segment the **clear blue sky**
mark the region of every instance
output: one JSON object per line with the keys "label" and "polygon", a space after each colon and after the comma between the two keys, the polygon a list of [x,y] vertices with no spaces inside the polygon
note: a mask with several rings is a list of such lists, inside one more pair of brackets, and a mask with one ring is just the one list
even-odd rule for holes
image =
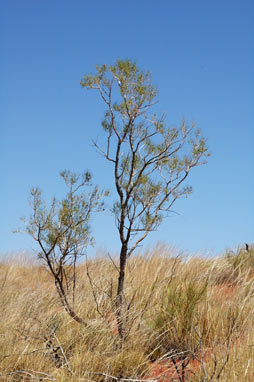
{"label": "clear blue sky", "polygon": [[[1,177],[0,200],[1,209],[0,230],[0,253],[34,248],[32,240],[21,234],[13,234],[12,230],[20,226],[19,217],[30,213],[27,200],[30,188],[37,185],[43,190],[46,197],[63,196],[64,186],[57,173],[64,168],[79,171],[91,169],[96,183],[105,188],[112,188],[112,169],[92,147],[91,140],[103,136],[100,125],[104,107],[95,94],[81,90],[79,83],[82,75],[93,71],[97,64],[110,64],[119,58],[130,58],[137,61],[139,66],[152,72],[155,85],[159,88],[160,110],[166,111],[168,124],[178,124],[184,116],[189,123],[195,121],[207,138],[212,156],[207,165],[196,169],[188,181],[194,188],[193,195],[176,203],[175,209],[180,215],[174,215],[165,221],[159,230],[144,242],[145,247],[162,240],[171,245],[192,252],[219,252],[246,242],[254,242],[254,175],[254,125],[254,85],[253,34],[254,4],[252,0],[131,0],[127,1],[43,0],[2,0],[0,4],[1,73],[0,100],[0,161]],[[113,218],[109,212],[94,217],[92,223],[97,248],[102,247],[114,253],[119,249],[119,242]]]}

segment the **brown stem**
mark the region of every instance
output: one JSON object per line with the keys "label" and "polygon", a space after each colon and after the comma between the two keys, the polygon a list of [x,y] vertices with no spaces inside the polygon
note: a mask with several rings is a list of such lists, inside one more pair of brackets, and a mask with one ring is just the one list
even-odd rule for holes
{"label": "brown stem", "polygon": [[116,300],[116,305],[117,311],[116,309],[117,322],[119,337],[124,340],[124,335],[123,314],[123,296],[125,277],[125,272],[127,255],[128,247],[127,249],[127,244],[125,241],[122,245],[120,256],[120,267],[118,280],[118,284]]}

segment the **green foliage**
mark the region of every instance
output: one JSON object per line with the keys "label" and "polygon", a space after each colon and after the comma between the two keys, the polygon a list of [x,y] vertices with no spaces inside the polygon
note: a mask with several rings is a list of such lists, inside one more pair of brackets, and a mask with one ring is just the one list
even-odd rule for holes
{"label": "green foliage", "polygon": [[92,243],[92,240],[89,223],[92,211],[103,209],[103,202],[100,202],[102,195],[96,186],[88,193],[81,192],[84,186],[91,186],[91,175],[88,171],[81,175],[78,175],[69,171],[64,171],[60,174],[63,179],[68,189],[66,196],[58,202],[54,197],[49,208],[42,198],[42,192],[37,188],[31,189],[31,204],[33,212],[26,226],[26,232],[32,236],[39,244],[41,250],[39,256],[43,259],[47,261],[47,256],[57,264],[59,262],[67,263],[68,259],[73,260],[73,257],[80,255],[82,251],[87,245]]}
{"label": "green foliage", "polygon": [[157,89],[152,85],[150,73],[139,68],[135,62],[128,60],[119,60],[113,65],[108,65],[97,66],[95,75],[85,75],[81,81],[82,88],[97,90],[106,105],[106,111],[102,122],[102,126],[107,136],[106,147],[101,147],[95,144],[96,148],[113,164],[116,189],[119,199],[113,210],[123,247],[128,247],[128,257],[150,231],[155,230],[167,214],[176,200],[182,196],[188,196],[192,191],[191,187],[181,187],[192,168],[202,164],[209,155],[205,140],[201,135],[200,130],[193,125],[189,128],[183,120],[179,127],[167,127],[163,116],[159,118],[155,113],[151,113],[151,108],[156,104]]}
{"label": "green foliage", "polygon": [[[78,175],[69,171],[64,171],[60,174],[63,179],[68,189],[66,196],[58,202],[54,197],[51,204],[48,208],[42,197],[41,191],[37,188],[31,189],[31,204],[33,211],[28,222],[24,221],[26,226],[25,231],[38,243],[40,250],[38,255],[53,277],[56,288],[62,304],[69,315],[79,323],[84,323],[83,319],[78,316],[74,311],[75,303],[76,279],[76,264],[78,257],[84,255],[84,251],[87,246],[92,243],[92,239],[89,225],[91,213],[102,209],[104,204],[100,199],[108,193],[99,191],[97,187],[90,187],[91,175],[88,171],[81,175]],[[83,192],[84,186],[89,186],[91,190],[87,193]]]}
{"label": "green foliage", "polygon": [[156,334],[153,346],[158,354],[164,354],[168,352],[180,352],[193,351],[197,345],[195,329],[199,322],[199,309],[200,303],[204,301],[206,297],[207,285],[207,281],[200,286],[196,281],[187,279],[184,281],[172,281],[164,290],[159,311],[151,322],[152,327],[155,331]]}

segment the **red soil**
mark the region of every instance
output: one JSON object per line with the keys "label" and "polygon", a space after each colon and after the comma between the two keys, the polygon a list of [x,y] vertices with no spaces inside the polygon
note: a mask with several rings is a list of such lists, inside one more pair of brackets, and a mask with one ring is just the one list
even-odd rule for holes
{"label": "red soil", "polygon": [[231,299],[234,295],[237,289],[237,286],[230,283],[223,283],[225,284],[214,286],[213,288],[213,292],[212,290],[213,295],[217,295],[221,297],[225,297],[227,299]]}
{"label": "red soil", "polygon": [[111,312],[107,312],[105,315],[105,318],[108,325],[113,335],[118,335],[118,329],[117,320],[115,314]]}
{"label": "red soil", "polygon": [[[151,379],[156,379],[156,381],[161,382],[176,382],[180,380],[175,366],[171,360],[170,359],[166,359],[166,360],[158,362],[154,362],[151,366],[147,378]],[[189,376],[196,373],[200,370],[201,364],[201,363],[196,360],[192,360],[185,369],[185,376]],[[181,373],[182,367],[181,368],[181,363],[180,359],[177,363],[180,375],[181,377]]]}

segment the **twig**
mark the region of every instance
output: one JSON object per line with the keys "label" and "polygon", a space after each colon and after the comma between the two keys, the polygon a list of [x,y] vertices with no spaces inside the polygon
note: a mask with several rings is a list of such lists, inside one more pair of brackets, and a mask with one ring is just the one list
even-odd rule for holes
{"label": "twig", "polygon": [[25,353],[17,353],[7,354],[2,357],[0,361],[1,362],[6,358],[10,357],[11,356],[17,356],[30,355],[37,352],[44,351],[45,349],[46,348],[42,348],[40,349],[36,349],[32,351]]}
{"label": "twig", "polygon": [[107,255],[111,261],[118,273],[120,272],[119,268],[118,267],[113,259],[110,255],[108,251]]}
{"label": "twig", "polygon": [[208,381],[207,380],[207,373],[205,365],[205,361],[203,349],[203,345],[202,338],[199,332],[196,327],[194,328],[196,333],[198,337],[199,343],[199,348],[201,356],[201,360],[197,360],[201,363],[202,370],[204,375],[204,382]]}
{"label": "twig", "polygon": [[94,300],[96,305],[96,309],[99,314],[103,319],[104,317],[104,315],[100,310],[97,298],[96,293],[94,289],[94,284],[91,278],[89,271],[87,259],[87,255],[86,258],[86,272],[91,288]]}
{"label": "twig", "polygon": [[[30,369],[26,369],[28,370],[16,370],[12,372],[5,374],[7,376],[18,374],[23,374],[29,376],[33,379],[38,378],[38,376],[40,380],[45,380],[56,381],[56,378],[55,378],[44,372],[35,371]],[[2,374],[3,376],[5,375],[3,374]],[[37,376],[36,374],[37,372]]]}
{"label": "twig", "polygon": [[219,379],[226,365],[229,360],[229,347],[230,337],[229,337],[227,342],[227,346],[226,357],[221,367],[219,372],[218,373],[216,377],[216,379]]}
{"label": "twig", "polygon": [[68,361],[63,349],[61,344],[58,338],[55,333],[53,335],[57,342],[60,350],[64,359],[65,363],[67,369],[70,374],[74,374],[73,373],[71,369]]}

